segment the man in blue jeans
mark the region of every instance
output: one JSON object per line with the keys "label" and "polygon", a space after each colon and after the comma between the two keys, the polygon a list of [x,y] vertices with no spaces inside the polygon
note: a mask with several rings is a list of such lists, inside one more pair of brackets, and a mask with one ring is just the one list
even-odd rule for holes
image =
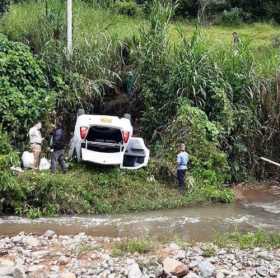
{"label": "man in blue jeans", "polygon": [[184,193],[185,189],[185,174],[187,169],[187,165],[189,160],[189,156],[188,154],[185,150],[185,144],[180,144],[180,151],[178,155],[177,156],[177,174],[179,189],[180,193]]}

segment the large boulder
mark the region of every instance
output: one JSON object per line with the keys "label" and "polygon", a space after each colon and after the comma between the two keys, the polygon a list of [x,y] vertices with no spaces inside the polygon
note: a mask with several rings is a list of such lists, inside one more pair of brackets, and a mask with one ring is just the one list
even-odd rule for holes
{"label": "large boulder", "polygon": [[168,274],[170,274],[174,275],[178,277],[182,277],[186,275],[189,271],[188,267],[186,265],[175,259],[171,258],[167,257],[169,258],[164,259],[163,263],[163,267],[164,271]]}

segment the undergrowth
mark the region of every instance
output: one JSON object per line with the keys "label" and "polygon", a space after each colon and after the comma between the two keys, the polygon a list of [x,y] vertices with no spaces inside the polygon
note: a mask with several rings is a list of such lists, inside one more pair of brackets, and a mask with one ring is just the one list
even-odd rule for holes
{"label": "undergrowth", "polygon": [[[43,216],[48,216],[60,214],[109,214],[124,213],[128,212],[182,207],[201,202],[205,203],[210,202],[228,202],[232,200],[233,194],[230,189],[222,189],[218,190],[212,186],[207,186],[194,188],[191,193],[187,192],[183,195],[179,194],[177,188],[169,184],[160,182],[154,179],[150,176],[149,171],[128,172],[113,168],[94,168],[88,164],[83,166],[75,166],[66,174],[60,174],[52,175],[48,172],[33,173],[32,171],[27,171],[17,177],[15,185],[5,192],[7,199],[11,201],[4,206],[1,213],[15,213],[21,215],[26,215],[32,218]],[[13,196],[12,200],[9,196]]]}
{"label": "undergrowth", "polygon": [[257,247],[270,248],[279,248],[280,246],[280,234],[275,232],[269,232],[261,230],[259,230],[255,232],[249,232],[243,233],[238,231],[231,233],[226,233],[222,235],[218,235],[215,241],[216,244],[220,247],[231,247],[229,246],[237,247],[243,249],[253,249]]}
{"label": "undergrowth", "polygon": [[123,240],[114,244],[112,247],[112,255],[117,257],[118,256],[123,256],[123,255],[128,253],[132,254],[136,253],[143,254],[147,253],[153,250],[154,246],[154,244],[152,241],[145,239],[126,239],[128,240]]}

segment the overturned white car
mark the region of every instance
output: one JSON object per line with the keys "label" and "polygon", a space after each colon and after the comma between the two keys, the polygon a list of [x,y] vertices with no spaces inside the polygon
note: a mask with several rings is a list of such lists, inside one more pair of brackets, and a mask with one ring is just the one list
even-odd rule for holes
{"label": "overturned white car", "polygon": [[84,114],[77,117],[77,119],[73,137],[70,145],[70,157],[74,158],[78,161],[86,161],[98,164],[107,165],[120,165],[120,168],[125,169],[138,169],[147,165],[149,160],[149,149],[146,147],[143,139],[138,137],[133,137],[133,129],[131,122],[128,118],[120,118],[115,116],[93,115],[88,115]]}

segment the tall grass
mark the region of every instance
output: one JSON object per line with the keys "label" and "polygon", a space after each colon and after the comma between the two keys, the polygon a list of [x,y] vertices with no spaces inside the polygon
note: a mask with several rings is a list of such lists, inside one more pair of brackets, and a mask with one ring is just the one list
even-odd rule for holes
{"label": "tall grass", "polygon": [[[109,34],[119,40],[123,40],[139,34],[139,26],[148,24],[145,18],[136,18],[115,14],[109,9],[101,8],[100,3],[94,0],[86,2],[78,0],[74,2],[74,44],[76,48],[81,48],[87,45],[87,41],[96,35],[104,32]],[[201,33],[203,37],[207,42],[207,45],[211,51],[216,51],[223,46],[227,47],[231,44],[233,31],[237,32],[242,40],[250,41],[250,46],[253,51],[257,66],[257,70],[265,76],[273,74],[277,66],[279,53],[278,49],[273,49],[272,44],[272,38],[280,35],[279,29],[274,25],[262,23],[257,23],[249,25],[243,25],[231,27],[219,26],[201,27]],[[12,5],[10,11],[0,20],[0,32],[7,34],[10,39],[18,41],[22,41],[28,44],[34,44],[36,49],[40,49],[46,40],[42,39],[48,31],[42,28],[40,21],[46,12],[44,0],[39,1],[26,1],[21,4]],[[177,44],[180,40],[182,32],[189,39],[190,39],[197,26],[182,21],[170,23],[168,34],[171,41]],[[53,0],[49,2],[49,8],[57,9],[61,2]],[[64,21],[65,10],[63,10],[61,15]],[[177,32],[179,28],[181,32]]]}

